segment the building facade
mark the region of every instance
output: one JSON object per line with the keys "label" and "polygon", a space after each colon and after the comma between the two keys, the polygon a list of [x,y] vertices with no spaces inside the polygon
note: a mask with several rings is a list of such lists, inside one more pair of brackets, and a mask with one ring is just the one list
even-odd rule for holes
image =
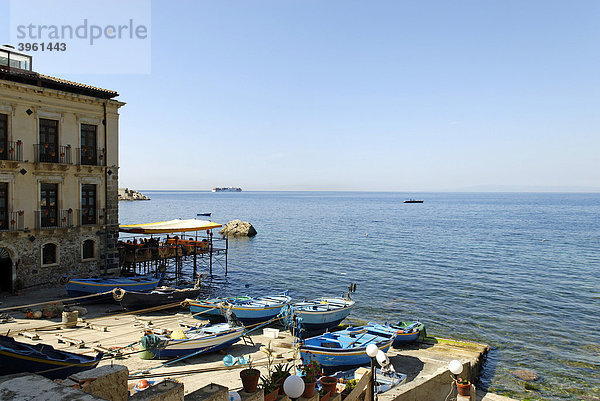
{"label": "building facade", "polygon": [[20,288],[55,285],[66,277],[96,275],[118,266],[117,242],[118,238],[118,130],[119,108],[125,104],[115,100],[117,92],[47,76],[33,71],[31,57],[6,46],[0,46],[0,291],[13,291]]}

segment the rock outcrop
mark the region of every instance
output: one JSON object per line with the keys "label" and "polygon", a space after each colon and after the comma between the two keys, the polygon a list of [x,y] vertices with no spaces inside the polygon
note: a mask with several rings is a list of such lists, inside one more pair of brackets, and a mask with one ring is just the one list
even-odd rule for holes
{"label": "rock outcrop", "polygon": [[524,381],[535,381],[539,379],[539,375],[535,372],[531,370],[527,369],[523,369],[519,370],[515,370],[511,372],[512,375],[517,378]]}
{"label": "rock outcrop", "polygon": [[130,201],[145,200],[149,200],[151,199],[147,196],[135,190],[131,190],[127,188],[119,188],[118,191],[118,197],[119,201]]}
{"label": "rock outcrop", "polygon": [[240,220],[232,220],[227,223],[218,233],[225,237],[251,237],[256,236],[257,232],[253,226],[249,222],[245,222]]}

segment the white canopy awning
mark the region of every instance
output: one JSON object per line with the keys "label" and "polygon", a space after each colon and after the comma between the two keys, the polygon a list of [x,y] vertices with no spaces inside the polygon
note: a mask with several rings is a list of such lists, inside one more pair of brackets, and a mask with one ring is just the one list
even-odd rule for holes
{"label": "white canopy awning", "polygon": [[214,222],[204,220],[192,219],[175,219],[173,220],[141,224],[119,225],[120,232],[147,234],[174,233],[184,232],[210,230],[216,228],[222,227],[222,225]]}

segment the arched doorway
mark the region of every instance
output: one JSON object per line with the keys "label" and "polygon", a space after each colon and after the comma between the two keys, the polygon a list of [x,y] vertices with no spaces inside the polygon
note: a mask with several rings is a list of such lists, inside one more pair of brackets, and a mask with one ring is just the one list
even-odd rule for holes
{"label": "arched doorway", "polygon": [[8,250],[4,248],[0,248],[0,292],[13,292],[13,270],[12,261],[9,254]]}

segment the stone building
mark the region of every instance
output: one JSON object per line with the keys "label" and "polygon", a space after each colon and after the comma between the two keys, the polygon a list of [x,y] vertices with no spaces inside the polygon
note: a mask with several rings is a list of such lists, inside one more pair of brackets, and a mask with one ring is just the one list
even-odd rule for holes
{"label": "stone building", "polygon": [[16,51],[10,46],[0,46],[0,291],[12,291],[19,287],[54,285],[64,276],[81,276],[99,274],[118,265],[118,255],[116,245],[118,238],[118,110],[125,104],[113,99],[118,96],[117,92],[44,75],[33,71],[31,56]]}

